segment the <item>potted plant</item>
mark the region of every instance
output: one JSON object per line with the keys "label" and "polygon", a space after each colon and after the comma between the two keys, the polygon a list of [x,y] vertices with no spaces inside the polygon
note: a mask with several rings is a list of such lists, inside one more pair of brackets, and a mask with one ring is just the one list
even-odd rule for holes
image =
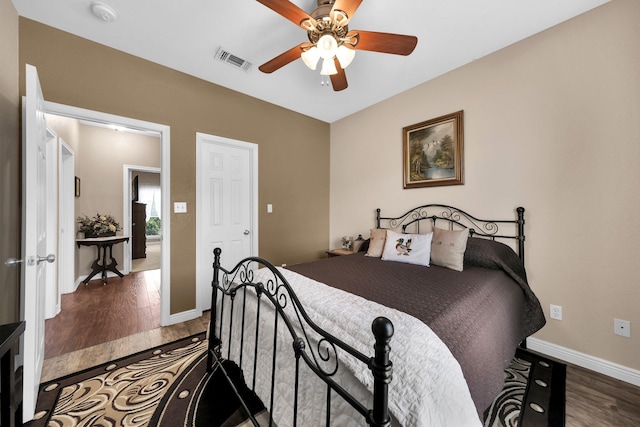
{"label": "potted plant", "polygon": [[77,222],[80,224],[79,231],[84,233],[85,238],[102,237],[115,236],[117,231],[121,230],[119,223],[110,215],[106,215],[98,213],[94,217],[89,217],[86,215],[81,215],[77,218]]}

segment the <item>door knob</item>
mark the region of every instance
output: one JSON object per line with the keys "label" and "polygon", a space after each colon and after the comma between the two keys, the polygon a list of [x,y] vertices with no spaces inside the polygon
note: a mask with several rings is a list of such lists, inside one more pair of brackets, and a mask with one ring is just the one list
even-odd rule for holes
{"label": "door knob", "polygon": [[8,267],[13,267],[23,262],[23,260],[19,260],[15,258],[8,258],[7,260],[6,258],[5,265]]}
{"label": "door knob", "polygon": [[243,234],[245,235],[249,235],[250,233],[250,231],[249,230],[245,230]]}
{"label": "door knob", "polygon": [[54,262],[56,258],[54,254],[49,254],[48,256],[44,257],[38,256],[37,258],[37,262],[38,264],[45,261],[49,263],[53,263]]}

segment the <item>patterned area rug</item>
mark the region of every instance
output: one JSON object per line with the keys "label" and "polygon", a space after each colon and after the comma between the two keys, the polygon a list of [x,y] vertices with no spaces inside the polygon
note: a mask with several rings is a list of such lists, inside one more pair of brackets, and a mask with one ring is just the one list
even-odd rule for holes
{"label": "patterned area rug", "polygon": [[206,352],[207,344],[204,333],[142,352],[42,384],[41,384],[34,419],[24,426],[42,427],[73,426],[148,426],[157,409],[180,381],[184,379]]}
{"label": "patterned area rug", "polygon": [[496,398],[485,415],[485,427],[560,427],[565,425],[565,399],[566,365],[551,360],[522,349],[518,349],[514,358],[505,372],[505,384],[503,390]]}
{"label": "patterned area rug", "polygon": [[[205,333],[194,336],[142,352],[42,384],[40,388],[34,419],[24,425],[30,427],[115,426],[158,427],[239,427],[244,426],[248,416],[218,367],[210,376],[206,373],[207,345]],[[241,393],[254,417],[263,425],[268,423],[268,416],[260,400],[245,385],[239,368],[233,362],[225,361],[223,367]]]}
{"label": "patterned area rug", "polygon": [[[206,342],[204,333],[181,340],[42,384],[40,388],[35,419],[24,425],[30,427],[86,426],[187,427],[225,427],[250,426],[246,412],[240,405],[231,388],[219,369],[206,376]],[[505,374],[506,380],[504,389],[487,412],[485,427],[516,426],[524,427],[539,426],[564,426],[564,398],[565,366],[520,350]],[[227,361],[222,366],[248,403],[249,409],[262,425],[268,424],[268,415],[259,399],[245,386],[241,373],[235,364]]]}

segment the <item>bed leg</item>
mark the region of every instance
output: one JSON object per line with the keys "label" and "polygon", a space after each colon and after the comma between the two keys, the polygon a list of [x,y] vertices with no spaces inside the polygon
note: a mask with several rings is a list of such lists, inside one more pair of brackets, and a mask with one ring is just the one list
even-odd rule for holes
{"label": "bed leg", "polygon": [[212,296],[209,329],[209,333],[207,365],[207,371],[211,372],[213,367],[214,357],[214,353],[220,361],[220,349],[221,341],[216,335],[217,302],[217,297],[219,281],[219,271],[221,266],[220,262],[221,248],[215,248],[214,251],[213,275],[212,286]]}
{"label": "bed leg", "polygon": [[517,207],[517,217],[518,215],[517,224],[518,232],[517,236],[518,244],[518,254],[524,266],[525,250],[524,245],[525,241],[524,226],[525,222],[524,215],[525,209],[522,207]]}
{"label": "bed leg", "polygon": [[372,324],[372,331],[375,337],[374,352],[374,356],[370,362],[370,366],[374,379],[374,385],[373,408],[369,413],[369,417],[368,422],[370,426],[383,427],[387,427],[391,425],[388,407],[388,386],[392,378],[392,364],[389,358],[390,348],[389,344],[393,335],[394,331],[393,325],[389,319],[382,317],[377,317]]}

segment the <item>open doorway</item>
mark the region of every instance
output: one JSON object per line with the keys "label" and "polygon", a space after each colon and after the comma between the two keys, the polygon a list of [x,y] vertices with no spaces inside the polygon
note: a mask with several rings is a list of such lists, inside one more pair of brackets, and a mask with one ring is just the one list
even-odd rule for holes
{"label": "open doorway", "polygon": [[160,269],[161,263],[162,217],[162,212],[160,208],[163,196],[160,185],[160,169],[145,167],[124,165],[124,173],[130,185],[129,197],[127,201],[131,205],[129,222],[130,226],[131,244],[127,247],[131,250],[128,257],[131,261],[130,272],[136,272],[147,271]]}
{"label": "open doorway", "polygon": [[[159,295],[159,324],[163,326],[173,323],[169,315],[169,218],[168,192],[169,186],[169,126],[157,124],[53,103],[45,103],[46,114],[79,121],[88,126],[116,129],[120,132],[131,132],[141,134],[154,135],[157,141],[159,156],[159,167],[149,167],[150,171],[157,173],[160,194],[165,193],[168,197],[162,197],[156,207],[160,212],[160,217],[164,217],[163,225],[163,234],[157,241],[158,248],[161,255],[157,275],[154,279]],[[123,189],[123,194],[118,203],[111,213],[122,218],[122,231],[117,234],[130,235],[130,225],[131,203],[124,204],[121,200],[132,197],[129,193],[125,194]],[[80,176],[80,168],[76,168],[77,183],[80,185],[75,188],[75,205],[79,198],[89,197],[89,186],[90,178]],[[118,268],[125,274],[130,273],[131,268],[130,247],[123,244],[123,253],[118,257],[119,264]],[[81,260],[76,251],[71,261],[76,261],[76,266],[72,268],[75,281],[71,288],[84,285],[80,284],[83,276]],[[122,146],[114,145],[103,140],[105,157],[115,150],[123,150]],[[90,213],[80,211],[76,209],[70,209],[71,222],[75,227],[75,220],[79,214]],[[81,147],[73,150],[79,162],[83,161]],[[66,221],[69,225],[69,213],[60,214],[60,222]],[[92,168],[97,176],[101,176],[98,168]],[[117,188],[131,188],[128,183],[121,187],[118,183]],[[128,163],[136,163],[135,158]]]}

